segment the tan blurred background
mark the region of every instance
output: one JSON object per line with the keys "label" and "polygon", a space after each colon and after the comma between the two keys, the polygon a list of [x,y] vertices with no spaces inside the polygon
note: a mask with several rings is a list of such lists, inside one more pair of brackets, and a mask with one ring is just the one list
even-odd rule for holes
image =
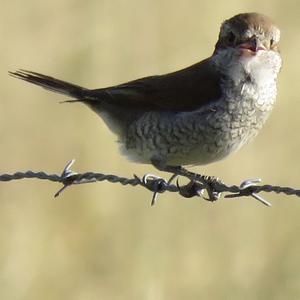
{"label": "tan blurred background", "polygon": [[[268,209],[252,199],[222,200],[213,204],[195,198],[186,200],[172,194],[164,194],[156,207],[150,208],[151,193],[141,188],[123,187],[117,184],[103,183],[72,187],[55,201],[52,196],[61,187],[55,183],[32,180],[0,183],[0,299],[132,299],[300,299],[300,199],[272,194],[265,195],[274,205]],[[57,104],[65,98],[9,77],[7,71],[22,68],[44,73],[92,88],[112,85],[147,75],[169,72],[192,64],[210,55],[213,49],[221,22],[237,13],[251,11],[263,12],[276,20],[282,31],[281,49],[285,65],[280,75],[278,103],[269,121],[255,142],[228,159],[214,165],[195,169],[206,174],[219,176],[228,184],[237,184],[246,178],[261,177],[267,183],[300,187],[299,129],[300,97],[299,73],[300,21],[300,4],[297,0],[201,1],[147,0],[37,1],[2,0],[0,14],[0,43],[1,87],[0,136],[1,142],[0,173],[31,169],[59,173],[69,159],[76,158],[75,171],[95,171],[129,176],[156,171],[150,166],[143,166],[128,162],[119,155],[115,138],[95,114],[80,104]]]}

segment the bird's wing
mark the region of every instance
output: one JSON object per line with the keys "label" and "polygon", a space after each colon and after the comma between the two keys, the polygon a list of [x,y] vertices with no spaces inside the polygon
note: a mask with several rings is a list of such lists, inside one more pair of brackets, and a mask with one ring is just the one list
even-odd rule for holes
{"label": "bird's wing", "polygon": [[164,75],[153,76],[143,78],[119,85],[103,89],[92,90],[95,96],[99,93],[99,98],[103,98],[104,94],[108,97],[105,97],[110,104],[115,105],[119,107],[139,109],[178,111],[190,111],[198,108],[211,101],[218,100],[221,96],[221,90],[220,83],[221,79],[219,74],[211,63],[209,59],[207,59],[182,70]]}

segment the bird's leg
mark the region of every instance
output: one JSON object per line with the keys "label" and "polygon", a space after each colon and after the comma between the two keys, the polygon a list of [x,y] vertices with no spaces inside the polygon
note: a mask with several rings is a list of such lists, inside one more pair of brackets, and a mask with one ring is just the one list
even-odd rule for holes
{"label": "bird's leg", "polygon": [[[178,176],[182,176],[187,178],[191,180],[190,184],[187,186],[193,195],[189,196],[195,196],[195,190],[194,185],[198,185],[199,189],[199,182],[205,191],[206,190],[208,194],[208,198],[205,200],[214,201],[220,197],[220,193],[216,192],[213,187],[213,183],[220,180],[219,179],[211,176],[205,176],[189,171],[181,166],[172,166],[168,165],[162,160],[156,158],[152,158],[151,162],[158,170],[166,172],[173,173],[173,174],[167,183],[171,183],[172,180]],[[181,191],[181,195],[187,195],[189,191]],[[202,195],[201,188],[200,189],[200,193],[196,193]]]}
{"label": "bird's leg", "polygon": [[163,160],[155,158],[152,158],[151,161],[154,167],[161,171],[168,172],[173,174],[170,179],[169,182],[170,182],[175,178],[178,176],[182,176],[186,177],[191,180],[198,180],[199,174],[194,173],[189,171],[181,166],[171,166],[166,164]]}

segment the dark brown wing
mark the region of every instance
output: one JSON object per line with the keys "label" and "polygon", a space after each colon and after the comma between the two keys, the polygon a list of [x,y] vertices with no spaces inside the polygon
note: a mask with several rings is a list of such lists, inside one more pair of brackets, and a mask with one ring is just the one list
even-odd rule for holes
{"label": "dark brown wing", "polygon": [[103,89],[93,90],[96,97],[99,92],[99,98],[103,99],[104,93],[108,96],[107,98],[110,104],[128,108],[156,110],[187,111],[194,110],[211,101],[219,99],[221,95],[220,80],[220,76],[211,63],[209,59],[207,59],[184,69],[164,75],[146,77],[123,84]]}

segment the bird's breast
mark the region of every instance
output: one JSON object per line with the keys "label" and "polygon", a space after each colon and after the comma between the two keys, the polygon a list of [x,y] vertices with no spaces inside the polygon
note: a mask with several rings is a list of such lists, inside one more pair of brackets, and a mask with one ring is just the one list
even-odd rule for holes
{"label": "bird's breast", "polygon": [[256,136],[259,130],[264,123],[272,107],[273,99],[261,99],[258,92],[253,94],[251,85],[244,85],[244,89],[243,93],[233,90],[222,98],[197,110],[189,112],[150,112],[146,113],[140,118],[129,126],[126,136],[123,138],[122,149],[125,154],[135,161],[148,163],[153,156],[159,156],[169,164],[173,165],[204,164],[219,160],[238,150],[246,143]]}

